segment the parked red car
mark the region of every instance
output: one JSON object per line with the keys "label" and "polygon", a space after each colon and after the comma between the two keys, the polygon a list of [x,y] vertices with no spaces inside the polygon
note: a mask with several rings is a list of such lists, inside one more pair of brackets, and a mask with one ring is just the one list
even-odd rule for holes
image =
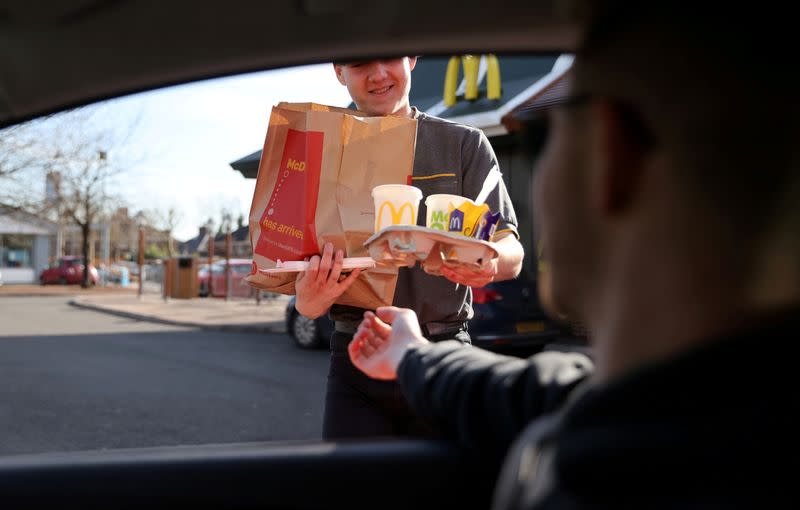
{"label": "parked red car", "polygon": [[[59,259],[57,263],[47,268],[42,271],[39,278],[42,285],[49,284],[81,284],[83,279],[84,266],[82,257],[74,256],[66,256]],[[89,266],[89,280],[92,285],[96,285],[99,278],[98,271],[91,263]]]}
{"label": "parked red car", "polygon": [[[220,260],[211,265],[210,270],[208,266],[199,268],[198,272],[199,290],[200,297],[204,297],[210,295],[214,297],[226,297],[225,260]],[[255,289],[242,279],[252,271],[252,260],[248,259],[230,259],[231,269],[231,296],[240,297],[250,297],[254,295]],[[209,292],[209,279],[211,284],[211,292]]]}

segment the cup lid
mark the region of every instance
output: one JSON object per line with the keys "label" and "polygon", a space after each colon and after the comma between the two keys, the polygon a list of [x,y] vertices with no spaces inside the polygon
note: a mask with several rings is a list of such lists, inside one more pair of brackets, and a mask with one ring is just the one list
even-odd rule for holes
{"label": "cup lid", "polygon": [[421,189],[413,186],[401,184],[385,184],[376,186],[372,189],[371,194],[374,197],[377,190],[378,192],[395,188],[407,192],[412,192],[416,196],[418,200],[422,199],[423,194]]}
{"label": "cup lid", "polygon": [[425,204],[429,206],[429,201],[441,198],[456,199],[454,200],[466,201],[470,199],[459,195],[449,194],[434,194],[428,195],[425,199]]}

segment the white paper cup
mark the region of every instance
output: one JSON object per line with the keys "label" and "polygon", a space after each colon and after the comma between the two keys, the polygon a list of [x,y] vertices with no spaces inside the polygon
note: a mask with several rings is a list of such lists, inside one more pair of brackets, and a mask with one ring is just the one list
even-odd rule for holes
{"label": "white paper cup", "polygon": [[375,210],[375,232],[392,225],[416,225],[417,221],[419,203],[422,198],[422,190],[413,186],[394,184],[376,186],[372,191]]}
{"label": "white paper cup", "polygon": [[448,230],[448,220],[450,211],[450,207],[456,208],[466,201],[470,201],[468,198],[456,195],[446,194],[433,194],[425,198],[426,212],[426,227],[444,231]]}

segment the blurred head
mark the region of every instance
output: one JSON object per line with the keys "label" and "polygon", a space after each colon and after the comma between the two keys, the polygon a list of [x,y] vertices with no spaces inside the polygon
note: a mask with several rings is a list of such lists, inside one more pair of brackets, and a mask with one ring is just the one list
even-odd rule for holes
{"label": "blurred head", "polygon": [[334,68],[337,78],[341,84],[346,86],[350,95],[358,109],[372,115],[387,115],[394,114],[407,116],[411,114],[409,95],[411,84],[411,73],[416,63],[416,57],[403,57],[401,58],[334,63]]}
{"label": "blurred head", "polygon": [[763,273],[768,253],[787,252],[798,261],[798,174],[796,76],[788,68],[792,31],[771,26],[770,36],[745,37],[761,23],[750,8],[739,14],[728,9],[724,16],[707,6],[682,11],[669,2],[598,1],[569,2],[568,11],[584,29],[571,73],[568,97],[550,112],[548,138],[537,165],[534,206],[539,235],[548,253],[554,298],[570,316],[580,316],[624,255],[634,253],[644,266],[656,267],[664,261],[665,247],[698,257],[719,257],[727,269],[736,268],[743,286],[751,285],[754,275]]}
{"label": "blurred head", "polygon": [[545,274],[540,275],[540,292],[550,305],[549,310],[551,317],[556,311],[571,316],[580,311],[580,306],[573,298],[581,294],[581,288],[594,271],[590,265],[595,261],[597,236],[592,225],[592,182],[586,169],[591,163],[591,155],[587,148],[591,142],[590,132],[587,128],[587,99],[576,97],[548,111],[548,131],[546,141],[538,159],[535,173],[533,202],[535,210],[534,216],[539,243],[547,254]]}

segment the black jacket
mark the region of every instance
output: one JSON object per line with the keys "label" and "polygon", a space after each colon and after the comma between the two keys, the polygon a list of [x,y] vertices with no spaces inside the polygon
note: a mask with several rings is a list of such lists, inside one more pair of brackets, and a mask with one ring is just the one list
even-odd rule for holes
{"label": "black jacket", "polygon": [[517,440],[507,454],[495,494],[495,508],[577,509],[590,508],[776,508],[795,504],[772,505],[788,492],[789,477],[796,478],[798,459],[798,407],[796,359],[800,314],[793,312],[732,337],[719,338],[686,355],[654,365],[603,386],[581,384],[592,371],[591,361],[579,354],[543,353],[526,360],[501,357],[453,343],[434,345],[408,353],[399,368],[398,377],[413,408],[446,429],[468,447],[503,453],[516,436]]}

